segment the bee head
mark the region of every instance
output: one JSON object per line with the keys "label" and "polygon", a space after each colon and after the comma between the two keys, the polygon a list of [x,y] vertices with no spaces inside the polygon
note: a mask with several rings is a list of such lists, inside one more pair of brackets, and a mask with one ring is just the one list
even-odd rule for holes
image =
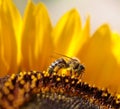
{"label": "bee head", "polygon": [[68,63],[71,68],[80,75],[80,74],[84,72],[85,68],[80,62],[80,60],[76,58],[72,58]]}

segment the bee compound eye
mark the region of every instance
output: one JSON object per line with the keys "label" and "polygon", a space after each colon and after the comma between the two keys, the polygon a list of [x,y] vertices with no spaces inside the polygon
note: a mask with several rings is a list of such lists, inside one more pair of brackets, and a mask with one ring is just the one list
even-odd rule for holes
{"label": "bee compound eye", "polygon": [[82,72],[84,72],[85,71],[85,67],[82,65],[80,65],[79,71]]}
{"label": "bee compound eye", "polygon": [[80,68],[83,72],[85,69],[86,68],[82,65],[80,65]]}

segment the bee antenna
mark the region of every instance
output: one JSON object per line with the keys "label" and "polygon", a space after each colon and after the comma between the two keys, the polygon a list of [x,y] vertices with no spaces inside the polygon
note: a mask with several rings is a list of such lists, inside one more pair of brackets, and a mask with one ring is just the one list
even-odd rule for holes
{"label": "bee antenna", "polygon": [[62,54],[55,52],[54,51],[55,54],[60,55],[62,56],[70,59],[72,60],[74,59],[70,57],[63,54]]}
{"label": "bee antenna", "polygon": [[59,57],[51,55],[50,54],[50,58],[51,58],[55,59]]}

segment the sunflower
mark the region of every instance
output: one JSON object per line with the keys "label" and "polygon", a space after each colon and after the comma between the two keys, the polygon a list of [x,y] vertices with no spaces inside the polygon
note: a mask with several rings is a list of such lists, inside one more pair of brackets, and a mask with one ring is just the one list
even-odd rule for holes
{"label": "sunflower", "polygon": [[119,59],[120,53],[120,36],[118,33],[112,32],[108,24],[104,24],[99,27],[93,35],[90,34],[90,16],[87,17],[85,25],[83,26],[81,21],[80,16],[76,9],[72,9],[63,15],[55,26],[52,26],[46,7],[41,2],[36,5],[30,1],[28,3],[24,13],[23,18],[21,16],[19,12],[11,0],[2,0],[0,3],[0,48],[0,76],[2,77],[9,74],[17,73],[21,71],[34,71],[32,70],[41,71],[46,70],[49,65],[51,61],[51,56],[56,52],[71,57],[75,57],[79,58],[86,68],[86,70],[82,78],[82,82],[83,80],[92,85],[95,85],[100,88],[105,88],[110,89],[113,93],[117,92],[120,93],[119,79],[120,73],[120,57]]}

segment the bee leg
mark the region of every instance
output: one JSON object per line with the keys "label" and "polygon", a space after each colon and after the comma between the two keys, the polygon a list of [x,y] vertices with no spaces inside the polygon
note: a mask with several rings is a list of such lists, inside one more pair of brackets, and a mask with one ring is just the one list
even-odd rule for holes
{"label": "bee leg", "polygon": [[82,78],[83,74],[82,72],[79,76],[80,80]]}

